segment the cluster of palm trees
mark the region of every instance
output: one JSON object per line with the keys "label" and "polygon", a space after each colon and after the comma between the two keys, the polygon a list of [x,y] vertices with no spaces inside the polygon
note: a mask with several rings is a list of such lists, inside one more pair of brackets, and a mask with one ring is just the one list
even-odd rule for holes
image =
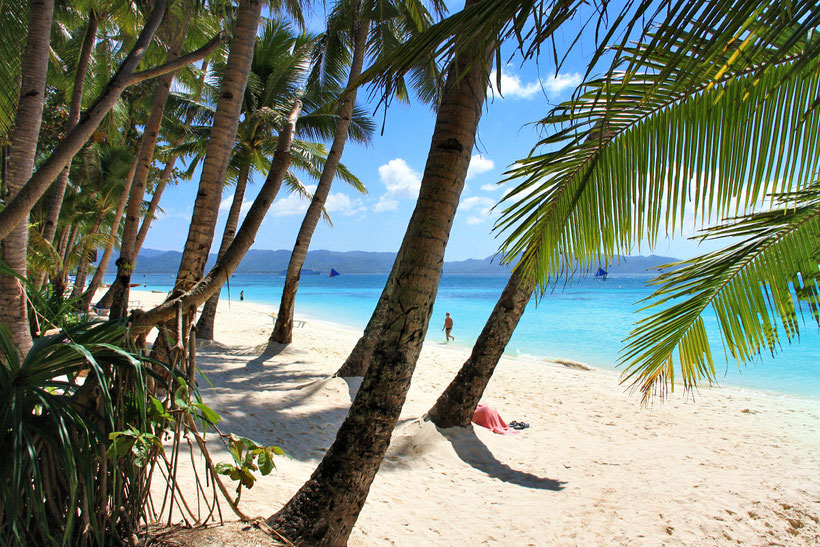
{"label": "cluster of palm trees", "polygon": [[[503,259],[515,263],[514,271],[465,365],[426,416],[440,427],[466,426],[532,294],[561,277],[606,264],[642,241],[654,246],[659,235],[681,231],[684,213],[717,226],[702,236],[742,238],[728,250],[691,260],[661,277],[655,303],[669,305],[638,325],[624,355],[628,378],[647,396],[671,387],[677,366],[687,388],[716,375],[701,317],[707,305],[715,308],[728,351],[741,362],[779,345],[779,332],[796,337],[803,308],[818,321],[818,176],[820,113],[820,10],[812,0],[780,2],[636,0],[613,7],[605,0],[590,4],[581,0],[468,0],[462,10],[450,16],[438,1],[428,8],[415,0],[341,0],[329,6],[323,34],[302,33],[304,6],[297,2],[157,0],[147,8],[140,3],[80,1],[55,6],[52,0],[3,3],[0,129],[5,133],[2,162],[4,208],[0,212],[2,259],[17,275],[0,275],[0,321],[23,356],[33,344],[24,276],[62,296],[69,270],[78,272],[72,293],[87,308],[117,247],[117,276],[106,297],[113,321],[128,318],[129,336],[139,339],[158,327],[155,355],[163,358],[172,346],[184,349],[199,308],[198,336],[211,339],[219,290],[243,258],[283,183],[312,200],[294,246],[271,344],[291,342],[294,304],[301,268],[333,181],[338,177],[364,192],[364,185],[340,162],[347,140],[369,142],[375,126],[356,103],[358,88],[369,84],[385,103],[415,94],[435,107],[437,118],[416,206],[386,285],[363,335],[337,375],[365,377],[337,438],[309,481],[267,522],[288,539],[307,544],[343,544],[355,523],[396,425],[428,326],[449,235],[472,154],[493,63],[500,70],[502,45],[512,45],[524,62],[563,56],[552,37],[558,29],[598,27],[587,77],[570,100],[553,108],[540,122],[547,136],[506,174],[512,189],[500,204]],[[190,175],[202,166],[189,232],[173,291],[159,307],[129,314],[130,276],[166,185]],[[234,196],[214,268],[205,272],[224,185],[234,184]],[[246,187],[256,172],[266,177],[242,224],[238,223]],[[87,290],[82,289],[97,249],[105,251]],[[23,56],[7,36],[15,30],[27,37]],[[311,196],[304,187],[300,172],[319,181]],[[759,210],[768,196],[771,210]]]}

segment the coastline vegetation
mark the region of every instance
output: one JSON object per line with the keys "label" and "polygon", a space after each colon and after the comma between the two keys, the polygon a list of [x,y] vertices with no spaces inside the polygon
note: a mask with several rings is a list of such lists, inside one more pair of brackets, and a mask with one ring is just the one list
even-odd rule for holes
{"label": "coastline vegetation", "polygon": [[[700,315],[708,305],[716,310],[726,351],[740,363],[798,337],[805,319],[820,323],[820,189],[820,34],[820,10],[814,1],[638,0],[624,2],[469,0],[454,14],[439,0],[341,0],[328,5],[324,30],[316,35],[305,31],[309,3],[250,0],[124,2],[13,0],[2,4],[0,43],[0,199],[0,374],[2,455],[0,537],[6,544],[134,544],[151,522],[172,523],[175,511],[189,526],[221,519],[220,498],[243,520],[252,520],[239,506],[242,489],[253,487],[256,473],[269,474],[284,451],[218,429],[219,415],[202,401],[197,388],[196,338],[212,339],[219,292],[249,248],[282,186],[311,200],[291,256],[281,304],[266,352],[291,342],[295,299],[306,254],[336,177],[366,193],[363,183],[342,163],[345,146],[373,142],[376,125],[356,98],[366,88],[385,109],[395,100],[428,103],[437,116],[415,210],[372,318],[336,376],[364,378],[335,440],[304,487],[256,523],[285,544],[343,545],[355,525],[398,422],[430,320],[450,234],[472,154],[494,67],[500,81],[503,45],[522,63],[551,62],[557,72],[567,51],[583,40],[592,50],[584,80],[569,100],[551,108],[537,121],[545,136],[504,175],[512,189],[499,204],[500,253],[515,269],[468,360],[425,417],[441,428],[466,427],[528,302],[558,279],[590,271],[644,242],[653,248],[661,234],[679,232],[686,213],[706,227],[699,238],[734,238],[726,249],[683,262],[657,278],[658,289],[648,305],[659,310],[636,326],[623,353],[624,378],[648,400],[673,388],[677,373],[686,391],[715,378],[715,369]],[[174,288],[161,305],[144,311],[130,303],[131,274],[167,184],[186,184],[198,171],[197,196]],[[176,485],[177,462],[185,451],[203,455],[208,477],[197,477],[196,510]],[[236,185],[216,264],[206,271],[225,184]],[[118,275],[92,318],[88,312],[114,252]],[[212,431],[233,457],[232,463],[212,461],[205,432]],[[240,224],[244,190],[255,172],[265,180]],[[167,485],[160,501],[149,492],[160,474]],[[558,32],[574,35],[566,49],[555,45]],[[99,251],[104,253],[88,287],[84,287]],[[319,181],[312,195],[299,176]]]}

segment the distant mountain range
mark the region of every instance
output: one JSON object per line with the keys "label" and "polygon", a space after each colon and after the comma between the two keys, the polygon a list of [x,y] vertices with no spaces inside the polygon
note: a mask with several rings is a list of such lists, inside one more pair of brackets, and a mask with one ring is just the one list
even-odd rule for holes
{"label": "distant mountain range", "polygon": [[[355,251],[342,252],[323,250],[308,251],[303,270],[304,274],[316,273],[327,274],[331,267],[343,274],[368,274],[389,273],[395,259],[396,253]],[[275,275],[284,274],[287,268],[290,255],[290,250],[249,250],[235,272],[239,274],[262,274]],[[163,251],[147,248],[142,250],[136,264],[134,273],[145,274],[150,273],[154,274],[177,273],[182,253],[178,251]],[[648,256],[633,256],[621,258],[620,262],[605,268],[611,275],[641,273],[646,273],[653,268],[679,260],[674,258],[654,255]],[[444,262],[444,273],[495,274],[509,273],[510,267],[499,264],[499,258],[488,257],[484,259],[471,259],[460,261]],[[215,263],[216,255],[212,254],[209,258],[206,268],[210,268]],[[115,273],[116,269],[112,260],[107,272]]]}

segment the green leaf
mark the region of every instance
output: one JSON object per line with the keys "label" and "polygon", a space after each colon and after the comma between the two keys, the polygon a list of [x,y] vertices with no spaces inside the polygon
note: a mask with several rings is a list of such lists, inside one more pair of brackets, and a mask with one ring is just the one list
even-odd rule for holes
{"label": "green leaf", "polygon": [[265,476],[269,474],[275,467],[273,460],[272,455],[265,451],[260,454],[258,459],[259,463],[259,469],[262,475]]}
{"label": "green leaf", "polygon": [[215,425],[221,421],[221,416],[215,411],[205,404],[203,403],[195,403],[191,406],[198,408],[201,412],[201,417],[208,422]]}

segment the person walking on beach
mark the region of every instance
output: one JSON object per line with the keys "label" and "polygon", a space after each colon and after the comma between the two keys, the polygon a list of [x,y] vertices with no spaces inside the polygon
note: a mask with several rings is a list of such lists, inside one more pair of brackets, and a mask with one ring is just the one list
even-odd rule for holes
{"label": "person walking on beach", "polygon": [[445,330],[446,338],[447,343],[451,338],[454,340],[456,339],[450,334],[454,324],[453,320],[450,315],[447,311],[443,329],[444,332]]}
{"label": "person walking on beach", "polygon": [[244,291],[240,291],[240,301],[243,301],[244,299]]}

